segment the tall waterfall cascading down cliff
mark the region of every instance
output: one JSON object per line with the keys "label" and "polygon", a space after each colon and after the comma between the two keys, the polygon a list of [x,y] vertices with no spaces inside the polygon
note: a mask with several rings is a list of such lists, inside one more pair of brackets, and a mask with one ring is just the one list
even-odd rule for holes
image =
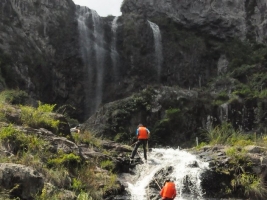
{"label": "tall waterfall cascading down cliff", "polygon": [[101,21],[99,16],[96,11],[92,10],[92,17],[94,29],[94,37],[95,41],[94,45],[96,57],[96,78],[97,76],[96,85],[96,93],[95,102],[96,108],[95,110],[99,108],[100,104],[102,103],[103,87],[103,80],[104,68],[105,54],[105,50],[103,46],[104,44],[103,39],[104,41],[103,33],[103,29]]}
{"label": "tall waterfall cascading down cliff", "polygon": [[[90,10],[86,7],[83,7],[77,6],[78,24],[79,34],[80,48],[84,66],[88,71],[85,77],[87,85],[87,87],[85,87],[85,102],[90,102],[91,95],[92,97],[93,95],[93,89],[92,85],[93,79],[93,75],[92,77],[93,72],[90,60],[91,61],[93,57],[92,52],[93,54],[92,50],[91,45],[92,47],[92,42],[89,36],[90,31],[86,23],[89,18],[90,14]],[[92,101],[91,105],[87,104],[88,108],[85,104],[85,113],[87,116],[90,112],[89,108],[93,108],[96,106],[92,105]]]}
{"label": "tall waterfall cascading down cliff", "polygon": [[[172,170],[168,172],[168,178],[172,179],[175,183],[177,192],[177,197],[174,199],[185,200],[198,199],[202,199],[203,193],[201,186],[201,178],[200,180],[201,173],[208,169],[208,163],[199,160],[193,155],[183,150],[175,149],[162,149],[156,148],[148,153],[148,163],[146,164],[137,165],[135,171],[135,175],[125,175],[124,179],[128,182],[128,186],[127,190],[129,191],[130,195],[127,199],[136,200],[145,200],[150,199],[152,200],[160,198],[159,193],[163,183],[159,181],[158,177],[157,177],[160,171],[172,168]],[[149,187],[151,182],[157,183],[157,189]],[[161,180],[164,180],[164,174],[162,174]]]}
{"label": "tall waterfall cascading down cliff", "polygon": [[162,64],[163,60],[162,47],[162,40],[160,30],[158,25],[150,21],[148,21],[151,28],[153,32],[154,41],[155,55],[155,63],[157,74],[158,81],[160,81],[161,71]]}
{"label": "tall waterfall cascading down cliff", "polygon": [[[80,47],[84,66],[88,73],[85,76],[85,115],[89,116],[95,112],[99,107],[102,102],[103,88],[103,78],[105,57],[106,53],[104,48],[103,35],[103,28],[101,20],[99,15],[93,10],[91,10],[86,7],[81,6],[77,6],[78,23]],[[93,26],[89,26],[91,22]],[[88,27],[92,27],[91,29]]]}
{"label": "tall waterfall cascading down cliff", "polygon": [[117,16],[113,19],[112,24],[112,28],[111,26],[112,31],[112,35],[111,50],[111,57],[112,61],[113,73],[114,81],[117,82],[119,78],[119,72],[118,68],[119,62],[119,55],[117,51],[117,44],[116,46],[117,40],[117,30],[118,26],[117,22],[119,17]]}

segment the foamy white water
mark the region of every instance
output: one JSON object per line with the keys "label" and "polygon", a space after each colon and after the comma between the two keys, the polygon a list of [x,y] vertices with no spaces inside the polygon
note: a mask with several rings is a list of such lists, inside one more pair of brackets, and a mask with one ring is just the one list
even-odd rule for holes
{"label": "foamy white water", "polygon": [[[176,186],[177,194],[176,200],[191,200],[202,199],[202,192],[200,176],[203,171],[208,168],[208,163],[199,160],[193,155],[183,150],[175,149],[157,149],[152,149],[152,151],[148,153],[148,164],[136,165],[136,174],[131,176],[130,180],[132,180],[128,182],[128,190],[132,196],[128,199],[135,200],[145,200],[150,199],[148,195],[149,189],[148,185],[150,181],[155,181],[160,187],[164,183],[160,183],[153,177],[157,172],[168,167],[173,167],[173,170],[170,176],[174,181]],[[182,188],[183,188],[186,180],[190,180],[190,187],[188,187],[189,193],[183,194]],[[197,163],[197,166],[192,167],[195,163]],[[158,187],[158,193],[160,190]]]}

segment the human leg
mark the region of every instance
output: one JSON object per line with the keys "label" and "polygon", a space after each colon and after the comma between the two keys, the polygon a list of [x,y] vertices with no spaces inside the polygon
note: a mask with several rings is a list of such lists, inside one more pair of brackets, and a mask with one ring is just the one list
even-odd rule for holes
{"label": "human leg", "polygon": [[147,141],[149,140],[142,140],[143,149],[144,153],[144,157],[146,161],[147,159]]}
{"label": "human leg", "polygon": [[138,148],[141,144],[140,140],[138,140],[137,143],[136,143],[133,151],[130,158],[133,159],[136,153]]}

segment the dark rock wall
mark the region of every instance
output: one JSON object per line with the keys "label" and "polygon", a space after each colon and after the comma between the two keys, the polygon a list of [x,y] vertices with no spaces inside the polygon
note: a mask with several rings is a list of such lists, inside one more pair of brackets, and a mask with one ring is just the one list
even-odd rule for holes
{"label": "dark rock wall", "polygon": [[266,2],[263,0],[258,1],[254,0],[231,0],[225,1],[215,0],[201,1],[203,0],[195,1],[174,1],[170,0],[166,1],[156,0],[125,0],[121,9],[123,14],[132,13],[142,13],[150,17],[163,14],[174,21],[188,28],[196,28],[199,30],[215,36],[221,38],[234,37],[238,37],[242,39],[246,38],[248,32],[255,33],[256,40],[261,42],[265,40],[266,26],[266,15],[265,11],[266,7]]}
{"label": "dark rock wall", "polygon": [[32,96],[45,102],[62,104],[67,103],[69,99],[74,99],[78,92],[77,89],[82,83],[82,72],[74,68],[79,64],[79,59],[76,59],[79,47],[77,40],[77,22],[75,16],[75,5],[71,0],[57,1],[29,1],[25,0],[21,1],[14,0],[8,1],[5,0],[0,2],[2,20],[0,24],[1,28],[1,39],[0,48],[2,52],[1,59],[5,61],[1,66],[1,73],[4,86],[8,88],[18,88],[26,91]]}
{"label": "dark rock wall", "polygon": [[[56,1],[34,0],[12,1],[3,0],[0,4],[1,19],[0,60],[1,73],[0,82],[0,88],[18,88],[26,91],[33,97],[47,103],[57,103],[59,107],[65,105],[70,105],[66,111],[69,115],[83,121],[93,114],[96,109],[109,102],[124,98],[149,86],[178,86],[185,89],[197,88],[204,90],[213,78],[225,74],[243,62],[254,64],[246,54],[250,54],[246,45],[241,48],[232,48],[235,44],[235,38],[245,41],[265,43],[266,25],[266,2],[262,0],[258,1],[253,0],[239,1],[235,0],[223,1],[216,0],[204,1],[185,1],[125,0],[121,8],[123,15],[119,17],[117,30],[118,76],[114,76],[111,54],[112,33],[111,27],[114,17],[110,16],[100,19],[103,27],[103,48],[105,52],[103,68],[101,99],[100,105],[93,107],[95,92],[90,92],[90,88],[96,88],[96,66],[93,48],[96,42],[93,34],[94,28],[92,15],[89,15],[86,24],[89,31],[88,37],[92,42],[90,47],[92,55],[91,59],[85,62],[82,55],[80,37],[78,27],[78,9],[71,0]],[[161,75],[159,80],[155,68],[154,40],[152,30],[149,25],[148,20],[158,25],[161,32],[163,59]],[[208,108],[215,111],[216,118],[220,118],[222,108]],[[223,91],[217,85],[212,90],[218,92]],[[248,105],[249,115],[253,114],[252,108]],[[257,101],[249,104],[253,106],[258,105]],[[230,116],[238,115],[239,112],[228,114]],[[231,85],[226,90],[230,91],[233,89]],[[92,71],[88,70],[88,66],[95,69]],[[93,81],[89,80],[89,76],[94,77]],[[248,129],[253,129],[251,124]]]}

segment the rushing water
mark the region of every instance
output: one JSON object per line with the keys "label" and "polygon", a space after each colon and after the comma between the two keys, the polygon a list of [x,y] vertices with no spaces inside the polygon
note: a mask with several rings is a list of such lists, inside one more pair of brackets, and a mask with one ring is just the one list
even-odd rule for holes
{"label": "rushing water", "polygon": [[156,67],[158,80],[160,80],[161,73],[161,69],[163,60],[162,49],[162,42],[161,33],[159,28],[158,25],[150,21],[148,21],[151,28],[153,32],[154,41],[155,55]]}
{"label": "rushing water", "polygon": [[[128,185],[127,189],[131,195],[129,197],[125,197],[125,199],[138,200],[157,199],[161,198],[158,195],[162,184],[155,179],[155,174],[161,170],[166,168],[173,167],[172,173],[168,175],[174,180],[176,186],[177,194],[176,200],[191,200],[202,199],[203,194],[202,192],[200,176],[203,171],[208,168],[208,163],[199,160],[193,155],[185,151],[177,149],[152,149],[152,151],[148,153],[148,163],[146,164],[137,165],[135,170],[136,170],[134,175],[126,175],[127,177],[125,179]],[[148,187],[151,181],[155,181],[158,186],[156,193],[153,194],[153,189]],[[186,193],[182,190],[185,186],[185,181],[190,181],[191,185],[187,188]],[[195,167],[189,166],[195,163],[199,164]],[[154,198],[150,196],[154,196]]]}
{"label": "rushing water", "polygon": [[112,32],[111,50],[111,57],[112,61],[113,73],[114,81],[117,82],[119,78],[118,63],[119,65],[118,61],[119,61],[118,57],[119,57],[117,50],[117,44],[116,46],[117,40],[117,30],[118,26],[117,22],[119,17],[118,16],[113,19],[111,28]]}
{"label": "rushing water", "polygon": [[95,109],[94,101],[91,100],[92,96],[94,96],[94,88],[92,87],[93,83],[93,68],[92,64],[93,54],[93,50],[91,47],[93,44],[90,38],[90,36],[91,30],[88,28],[87,23],[88,23],[91,12],[90,11],[87,7],[81,6],[82,7],[77,6],[78,23],[79,37],[80,45],[80,49],[84,66],[87,71],[87,73],[85,77],[86,84],[85,91],[85,111],[86,115],[89,115],[91,111]]}
{"label": "rushing water", "polygon": [[96,58],[96,73],[97,77],[96,84],[96,97],[95,101],[96,109],[100,107],[98,106],[102,103],[103,89],[103,79],[104,67],[105,55],[105,51],[103,47],[104,43],[103,38],[104,40],[103,33],[103,27],[99,16],[96,11],[92,10],[92,17],[94,28],[94,35],[95,39],[94,43]]}
{"label": "rushing water", "polygon": [[99,107],[102,102],[103,90],[103,80],[105,55],[106,53],[105,51],[103,38],[104,32],[102,22],[100,17],[96,11],[88,9],[87,7],[81,6],[77,6],[77,17],[79,34],[80,48],[84,66],[87,71],[85,78],[86,87],[85,90],[85,113],[89,116],[95,112]]}

